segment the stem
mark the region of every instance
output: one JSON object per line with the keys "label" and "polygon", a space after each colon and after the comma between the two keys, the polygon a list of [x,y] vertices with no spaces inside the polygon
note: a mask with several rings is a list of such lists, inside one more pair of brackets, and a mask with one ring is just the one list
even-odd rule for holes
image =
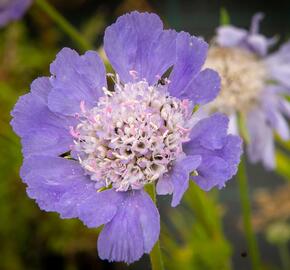
{"label": "stem", "polygon": [[40,8],[64,31],[71,39],[77,43],[79,48],[83,51],[86,51],[92,48],[91,44],[86,40],[85,40],[79,32],[51,5],[45,0],[35,0],[35,2],[38,6]]}
{"label": "stem", "polygon": [[[159,240],[158,240],[150,253],[150,257],[151,265],[152,270],[164,270],[164,266],[163,262],[162,257]],[[155,185],[151,184],[146,186],[146,190],[155,204],[156,204],[156,198]]]}
{"label": "stem", "polygon": [[246,171],[246,166],[245,161],[243,156],[241,160],[241,161],[237,175],[239,186],[240,198],[242,206],[243,222],[247,243],[252,264],[252,269],[255,270],[260,270],[261,268],[260,263],[260,259],[257,242],[253,229],[251,221],[251,209],[249,191],[247,176]]}
{"label": "stem", "polygon": [[287,269],[289,270],[290,268],[290,260],[287,246],[287,242],[285,243],[283,243],[279,245],[279,249],[280,257],[282,262],[283,270],[287,270]]}

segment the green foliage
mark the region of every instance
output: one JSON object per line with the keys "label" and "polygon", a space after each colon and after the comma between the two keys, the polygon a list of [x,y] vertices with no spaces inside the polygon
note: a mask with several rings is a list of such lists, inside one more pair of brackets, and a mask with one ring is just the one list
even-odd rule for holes
{"label": "green foliage", "polygon": [[[160,243],[164,246],[165,261],[166,269],[180,269],[181,264],[183,269],[187,270],[194,269],[202,269],[206,270],[217,269],[231,269],[230,257],[231,255],[231,248],[223,233],[221,221],[222,215],[222,209],[218,202],[218,194],[213,192],[206,193],[193,183],[187,192],[181,205],[176,209],[170,209],[168,216],[169,222],[162,224],[163,236]],[[177,239],[173,236],[178,235]]]}
{"label": "green foliage", "polygon": [[220,25],[229,25],[230,23],[230,16],[226,8],[222,7],[220,10]]}

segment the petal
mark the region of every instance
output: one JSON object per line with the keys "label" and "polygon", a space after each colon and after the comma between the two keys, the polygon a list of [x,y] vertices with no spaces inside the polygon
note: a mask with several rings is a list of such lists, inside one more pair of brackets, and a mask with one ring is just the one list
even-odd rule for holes
{"label": "petal", "polygon": [[179,93],[179,98],[188,99],[190,99],[195,104],[205,104],[215,99],[219,92],[221,84],[221,80],[220,77],[216,71],[209,69],[205,69],[196,76],[187,86],[184,90]]}
{"label": "petal", "polygon": [[217,43],[221,46],[228,47],[232,47],[239,46],[240,43],[247,37],[248,33],[246,30],[242,29],[233,26],[227,25],[229,26],[222,26],[217,29],[217,35],[216,39]]}
{"label": "petal", "polygon": [[276,53],[270,55],[266,60],[265,62],[269,71],[271,78],[278,81],[278,82],[289,89],[290,87],[290,68],[289,64],[290,60],[290,42],[286,42]]}
{"label": "petal", "polygon": [[265,56],[267,53],[267,52],[269,45],[268,39],[265,36],[258,34],[254,35],[251,35],[247,38],[247,42],[251,51],[252,51],[261,56]]}
{"label": "petal", "polygon": [[229,174],[228,173],[228,166],[227,162],[223,159],[217,156],[211,155],[204,155],[202,159],[202,163],[198,171],[198,176],[193,177],[193,181],[202,189],[206,191],[208,191],[214,187],[215,186],[224,185],[225,180],[224,182],[225,175]]}
{"label": "petal", "polygon": [[135,11],[119,17],[117,21],[105,30],[104,45],[106,53],[115,71],[119,74],[122,81],[127,82],[134,81],[134,77],[129,73],[132,71],[136,72],[136,76],[140,79],[144,78],[151,84],[155,82],[158,78],[156,76],[160,76],[173,64],[175,52],[175,39],[176,33],[173,31],[163,31],[163,25],[160,19],[157,15],[149,13],[140,13]]}
{"label": "petal", "polygon": [[193,78],[197,75],[201,68],[204,63],[207,54],[208,46],[206,42],[199,38],[192,36],[184,32],[182,32],[177,35],[176,42],[176,58],[173,69],[171,73],[169,78],[171,82],[169,85],[169,91],[172,96],[179,97],[188,86],[191,82]]}
{"label": "petal", "polygon": [[7,1],[3,3],[1,3],[0,22],[0,27],[3,26],[4,26],[11,21],[14,20],[20,19],[23,15],[27,9],[28,9],[32,2],[32,0],[16,0],[12,1]]}
{"label": "petal", "polygon": [[262,161],[265,167],[270,170],[275,168],[275,163],[274,142],[273,133],[271,128],[267,124],[264,112],[258,109],[255,109],[250,112],[247,117],[247,125],[250,139],[250,143],[248,145],[248,151],[249,157],[251,162],[255,163],[259,161]]}
{"label": "petal", "polygon": [[238,127],[237,116],[235,113],[233,115],[232,113],[229,117],[229,122],[228,133],[230,134],[237,135],[239,134]]}
{"label": "petal", "polygon": [[173,184],[170,177],[162,176],[158,181],[156,185],[156,193],[159,195],[163,195],[172,194],[174,189]]}
{"label": "petal", "polygon": [[58,54],[55,60],[51,65],[50,70],[54,77],[51,78],[51,83],[53,88],[50,93],[48,99],[48,103],[49,107],[52,111],[60,113],[64,115],[74,115],[80,111],[80,103],[85,102],[86,107],[90,108],[96,104],[99,98],[103,95],[102,88],[107,86],[106,85],[105,67],[97,53],[90,50],[80,57],[77,52],[68,48],[63,48]]}
{"label": "petal", "polygon": [[226,182],[232,178],[236,174],[240,160],[240,157],[242,153],[242,142],[239,136],[227,135],[223,148],[213,151],[209,151],[203,148],[196,148],[194,152],[202,156],[202,161],[201,165],[197,169],[198,176],[193,177],[193,181],[197,183],[201,188],[207,191],[216,186],[219,188],[223,188]]}
{"label": "petal", "polygon": [[265,15],[261,12],[259,12],[255,14],[254,15],[252,19],[250,30],[250,33],[253,34],[257,34],[259,31],[260,26],[260,22],[263,20],[264,16]]}
{"label": "petal", "polygon": [[48,211],[55,211],[59,213],[62,218],[72,218],[77,217],[81,219],[87,226],[92,227],[97,226],[109,222],[116,213],[117,207],[122,199],[115,191],[109,190],[98,193],[95,188],[95,183],[87,177],[78,162],[57,157],[41,156],[34,156],[25,160],[21,170],[21,176],[23,180],[27,185],[27,192],[30,197],[36,200],[41,209]]}
{"label": "petal", "polygon": [[200,155],[196,155],[194,156],[187,156],[183,159],[179,161],[176,162],[173,167],[171,172],[170,172],[167,177],[172,180],[171,181],[173,185],[173,196],[171,205],[172,207],[176,207],[180,202],[183,196],[183,195],[188,188],[189,182],[190,173],[196,169],[198,168],[198,167],[201,163],[201,157]]}
{"label": "petal", "polygon": [[116,215],[114,217],[109,223],[105,225],[99,236],[98,243],[98,251],[101,259],[106,259],[110,261],[122,261],[127,263],[131,263],[137,260],[145,253],[149,253],[158,239],[160,230],[160,219],[158,211],[148,194],[143,191],[126,192],[127,197],[125,199],[120,205]]}
{"label": "petal", "polygon": [[282,113],[286,115],[289,119],[290,117],[290,102],[282,98],[279,101],[279,107]]}
{"label": "petal", "polygon": [[54,128],[48,127],[46,128],[42,128],[36,129],[25,135],[21,140],[23,149],[22,149],[24,157],[28,157],[32,155],[40,155],[43,153],[48,156],[55,156],[60,155],[69,151],[72,144],[73,146],[73,138],[69,135],[68,131],[60,128]]}
{"label": "petal", "polygon": [[39,78],[32,83],[31,88],[31,93],[25,95],[20,97],[11,114],[13,117],[11,124],[15,132],[22,138],[23,150],[25,156],[40,153],[44,150],[48,150],[48,154],[61,154],[69,150],[69,146],[73,143],[72,137],[69,133],[69,126],[74,125],[74,119],[70,118],[63,118],[50,111],[47,106],[47,97],[52,88],[48,78]]}
{"label": "petal", "polygon": [[228,122],[229,122],[228,118],[224,115],[220,113],[216,113],[211,116],[203,119],[198,122],[193,128],[190,136],[192,141],[184,144],[185,148],[190,148],[190,145],[197,142],[202,146],[208,149],[214,150],[215,149],[219,149],[224,146],[227,134]]}
{"label": "petal", "polygon": [[277,131],[277,132],[283,140],[288,140],[290,137],[290,133],[289,129],[288,124],[283,115],[282,114],[283,106],[281,109],[281,101],[283,101],[283,98],[274,91],[277,89],[270,86],[265,89],[262,101],[262,109],[265,115],[265,120],[268,124],[271,127]]}
{"label": "petal", "polygon": [[202,157],[202,161],[200,165],[197,169],[198,176],[193,177],[193,179],[203,190],[209,190],[215,186],[222,188],[229,179],[236,173],[242,150],[242,144],[241,139],[237,136],[227,135],[228,123],[228,118],[221,114],[215,114],[212,116],[204,119],[198,122],[192,131],[190,142],[184,144],[184,150],[187,155],[199,155]]}

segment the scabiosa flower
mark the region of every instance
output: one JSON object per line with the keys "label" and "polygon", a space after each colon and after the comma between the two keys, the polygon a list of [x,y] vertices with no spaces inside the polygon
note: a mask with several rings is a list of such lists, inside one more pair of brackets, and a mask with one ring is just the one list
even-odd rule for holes
{"label": "scabiosa flower", "polygon": [[33,0],[0,0],[0,27],[4,26],[10,22],[16,20],[20,19],[31,4]]}
{"label": "scabiosa flower", "polygon": [[267,169],[271,169],[275,168],[275,160],[273,130],[275,131],[285,140],[289,140],[289,131],[287,123],[284,116],[290,117],[290,105],[282,95],[289,94],[290,86],[290,42],[286,43],[276,52],[271,54],[267,54],[269,48],[276,42],[275,38],[269,39],[258,33],[260,20],[264,17],[261,13],[257,13],[253,18],[251,27],[249,31],[231,26],[222,26],[217,29],[217,34],[214,45],[210,48],[207,60],[205,66],[210,67],[218,71],[222,78],[221,88],[221,92],[217,99],[207,106],[210,111],[220,111],[229,115],[231,133],[237,133],[237,112],[244,118],[249,136],[248,147],[249,158],[254,163],[261,160]]}
{"label": "scabiosa flower", "polygon": [[[32,84],[30,93],[21,97],[13,110],[12,126],[22,140],[24,161],[20,176],[27,185],[28,195],[37,201],[42,210],[59,212],[62,218],[79,218],[89,227],[96,227],[105,224],[98,240],[99,257],[113,261],[123,261],[130,263],[138,259],[145,253],[149,253],[159,236],[160,224],[158,211],[148,194],[143,189],[146,184],[156,184],[158,194],[173,194],[172,206],[176,206],[180,201],[189,184],[190,178],[207,191],[216,185],[220,189],[235,174],[241,153],[241,142],[239,137],[227,134],[228,118],[220,113],[199,121],[193,112],[194,105],[203,105],[215,98],[219,91],[220,81],[218,74],[210,69],[200,70],[206,58],[208,46],[204,41],[183,32],[177,33],[172,30],[163,30],[162,23],[157,15],[145,13],[132,12],[121,17],[105,31],[104,43],[105,51],[116,73],[106,75],[113,80],[114,87],[107,87],[105,68],[96,52],[90,51],[81,56],[71,49],[65,48],[57,56],[50,68],[52,76],[37,79]],[[162,76],[171,69],[170,76]]]}

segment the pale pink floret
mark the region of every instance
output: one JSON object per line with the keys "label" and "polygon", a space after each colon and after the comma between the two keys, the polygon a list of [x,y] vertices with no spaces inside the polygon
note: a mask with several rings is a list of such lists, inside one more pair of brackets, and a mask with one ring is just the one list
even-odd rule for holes
{"label": "pale pink floret", "polygon": [[[167,91],[168,82],[151,86],[144,80],[134,83],[121,84],[116,75],[114,92],[104,89],[105,96],[100,99],[96,107],[87,110],[83,101],[80,105],[81,111],[79,117],[80,123],[75,127],[70,129],[75,141],[74,149],[78,155],[81,164],[92,179],[106,186],[112,185],[117,191],[125,191],[129,189],[141,189],[146,184],[157,180],[165,173],[169,171],[172,164],[176,159],[184,155],[181,143],[188,141],[189,133],[192,127],[192,114],[189,101],[170,97]],[[136,73],[132,70],[131,75],[136,78]]]}

